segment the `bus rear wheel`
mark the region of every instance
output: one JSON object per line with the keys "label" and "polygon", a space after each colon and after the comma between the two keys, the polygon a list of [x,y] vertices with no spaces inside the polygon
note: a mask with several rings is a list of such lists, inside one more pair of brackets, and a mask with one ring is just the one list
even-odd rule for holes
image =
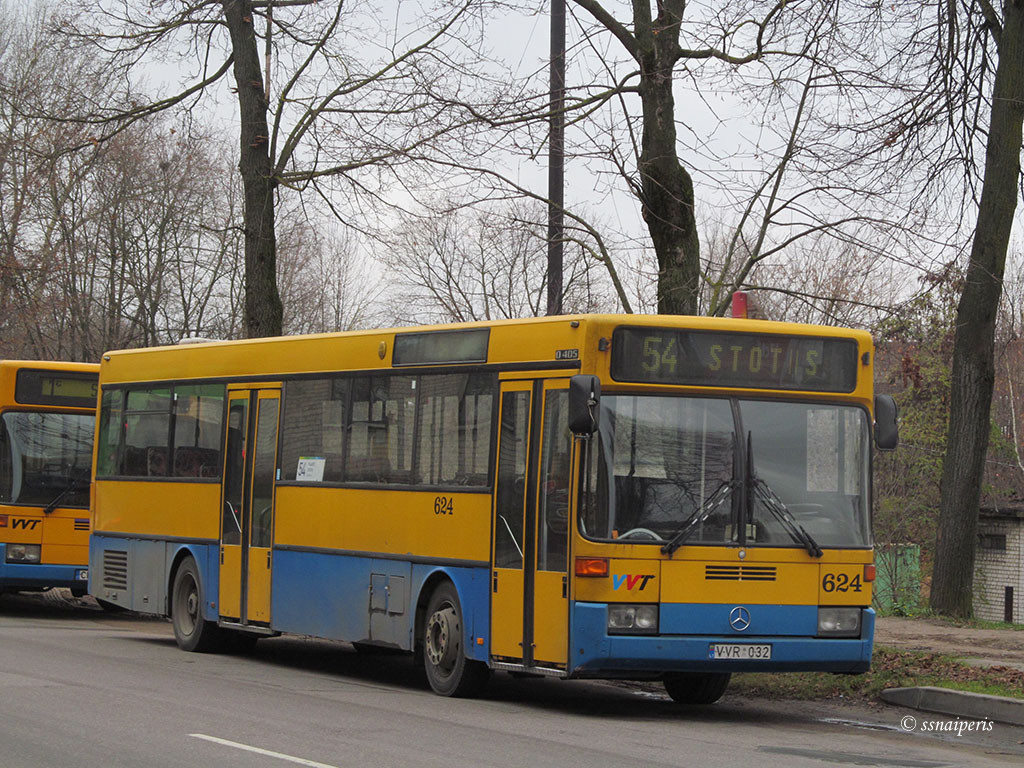
{"label": "bus rear wheel", "polygon": [[463,643],[464,634],[462,614],[456,590],[450,582],[444,582],[437,587],[430,599],[426,612],[422,645],[425,670],[431,688],[439,695],[455,697],[472,697],[482,692],[489,676],[489,670],[484,663],[466,658]]}
{"label": "bus rear wheel", "polygon": [[663,682],[666,690],[670,697],[677,703],[689,705],[707,705],[712,704],[719,700],[726,690],[731,677],[731,673],[670,673],[665,675]]}
{"label": "bus rear wheel", "polygon": [[172,622],[177,643],[185,651],[206,652],[216,650],[220,647],[221,632],[214,622],[206,621],[202,616],[203,596],[199,579],[197,566],[193,558],[187,557],[181,564],[176,573],[172,589],[171,610]]}

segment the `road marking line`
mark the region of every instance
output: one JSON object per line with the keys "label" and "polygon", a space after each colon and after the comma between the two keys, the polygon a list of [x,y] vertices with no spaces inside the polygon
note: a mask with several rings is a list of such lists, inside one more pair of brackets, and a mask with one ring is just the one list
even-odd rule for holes
{"label": "road marking line", "polygon": [[219,738],[203,734],[193,733],[188,736],[250,752],[280,759],[286,761],[312,768],[338,768],[334,766],[288,755]]}

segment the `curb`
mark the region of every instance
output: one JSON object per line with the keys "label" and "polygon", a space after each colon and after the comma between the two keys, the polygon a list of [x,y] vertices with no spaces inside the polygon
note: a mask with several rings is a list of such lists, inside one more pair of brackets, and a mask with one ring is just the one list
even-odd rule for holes
{"label": "curb", "polygon": [[1008,724],[1024,726],[1024,700],[1012,698],[966,692],[936,687],[908,687],[883,690],[880,695],[881,699],[887,703],[909,708],[955,716],[975,720],[992,720]]}

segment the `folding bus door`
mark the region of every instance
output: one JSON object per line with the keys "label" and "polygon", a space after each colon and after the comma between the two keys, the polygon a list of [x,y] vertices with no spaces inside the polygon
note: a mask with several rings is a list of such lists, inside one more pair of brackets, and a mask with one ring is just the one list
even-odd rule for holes
{"label": "folding bus door", "polygon": [[520,663],[524,662],[523,633],[525,569],[525,522],[531,448],[532,382],[502,383],[498,443],[498,458],[494,502],[492,560],[491,630],[491,655],[505,662]]}
{"label": "folding bus door", "polygon": [[532,631],[532,656],[536,666],[560,667],[566,664],[568,656],[568,561],[570,483],[573,441],[568,432],[568,381],[545,381],[543,391],[543,416],[540,436],[539,481],[536,506],[536,546],[530,548],[535,550],[532,598],[533,614]]}
{"label": "folding bus door", "polygon": [[498,445],[498,458],[493,519],[491,653],[496,662],[547,668],[561,668],[566,664],[568,649],[568,558],[569,484],[572,462],[572,444],[567,431],[567,379],[545,381],[509,382],[502,383]]}
{"label": "folding bus door", "polygon": [[219,601],[221,618],[231,622],[265,624],[270,622],[270,597],[272,562],[272,543],[277,440],[280,405],[280,389],[257,385],[235,388],[229,386],[227,431],[225,441],[225,469],[223,478]]}

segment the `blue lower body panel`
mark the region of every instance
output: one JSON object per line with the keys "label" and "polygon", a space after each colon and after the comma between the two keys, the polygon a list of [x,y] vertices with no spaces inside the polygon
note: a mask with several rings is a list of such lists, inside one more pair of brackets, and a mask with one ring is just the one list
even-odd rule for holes
{"label": "blue lower body panel", "polygon": [[[662,605],[661,633],[657,635],[608,635],[607,630],[607,604],[576,602],[572,608],[570,673],[577,677],[611,677],[646,676],[669,671],[720,672],[765,671],[818,671],[854,673],[867,671],[871,660],[875,614],[870,608],[863,611],[861,638],[842,639],[813,637],[817,626],[808,622],[808,615],[816,615],[816,606],[751,606],[762,618],[756,636],[730,631],[727,621],[723,631],[712,633],[675,633],[683,628],[676,621],[690,609],[696,614],[694,624],[705,625],[708,613],[723,612],[726,616],[735,606]],[[770,644],[771,660],[712,659],[709,648],[716,643]],[[806,634],[793,634],[801,630]]]}
{"label": "blue lower body panel", "polygon": [[464,619],[464,647],[469,658],[485,659],[489,641],[489,569],[413,563],[408,561],[327,553],[275,549],[273,555],[270,627],[276,631],[353,642],[366,642],[409,650],[414,647],[417,609],[429,599],[436,579],[443,578],[452,582],[458,594]]}
{"label": "blue lower body panel", "polygon": [[[486,660],[489,646],[489,568],[414,563],[402,560],[275,548],[272,561],[270,630],[352,642],[364,642],[410,650],[414,647],[417,609],[425,606],[439,578],[451,581],[457,590],[464,618],[464,646],[469,657]],[[91,592],[95,597],[141,613],[170,614],[169,594],[177,562],[190,555],[198,567],[204,620],[217,621],[220,577],[219,546],[215,543],[166,541],[105,536],[94,532],[90,538]],[[108,554],[112,565],[108,575]]]}
{"label": "blue lower body panel", "polygon": [[36,589],[54,587],[60,587],[84,591],[87,587],[87,565],[46,564],[6,563],[6,544],[0,544],[0,591],[15,591],[23,589]]}
{"label": "blue lower body panel", "polygon": [[105,536],[94,532],[90,537],[89,552],[90,572],[89,593],[98,599],[137,612],[147,614],[170,615],[169,601],[172,575],[176,564],[186,557],[192,557],[196,563],[203,600],[201,606],[203,618],[210,621],[218,620],[217,604],[219,589],[219,545],[210,543],[170,541]]}

